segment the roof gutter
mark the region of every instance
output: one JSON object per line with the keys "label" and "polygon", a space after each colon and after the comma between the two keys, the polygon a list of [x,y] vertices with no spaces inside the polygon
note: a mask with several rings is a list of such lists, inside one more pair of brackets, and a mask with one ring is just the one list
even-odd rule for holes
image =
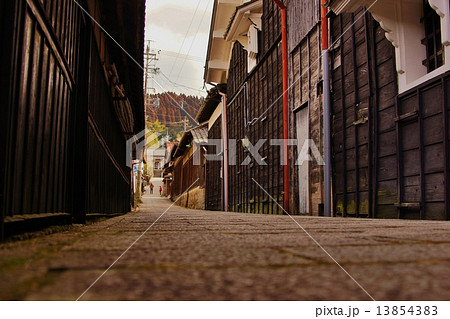
{"label": "roof gutter", "polygon": [[213,36],[213,32],[216,14],[218,2],[217,0],[214,0],[213,9],[211,20],[209,36],[207,52],[204,69],[204,73],[203,77],[204,79],[204,83],[207,83],[207,75],[209,70],[208,63],[210,59],[210,53],[212,40]]}

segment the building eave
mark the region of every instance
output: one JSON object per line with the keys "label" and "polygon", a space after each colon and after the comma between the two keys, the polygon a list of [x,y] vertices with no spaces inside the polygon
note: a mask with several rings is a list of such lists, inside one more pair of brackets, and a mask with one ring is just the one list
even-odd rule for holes
{"label": "building eave", "polygon": [[[262,15],[262,0],[253,0],[249,2],[237,7],[230,21],[227,29],[225,35],[225,39],[228,41],[232,41],[239,40],[247,31],[250,26],[255,22],[251,20],[252,15]],[[257,18],[260,19],[260,16]],[[260,26],[257,27],[260,28]]]}
{"label": "building eave", "polygon": [[226,41],[224,37],[228,24],[235,10],[236,6],[240,5],[243,2],[240,0],[215,0],[214,3],[210,29],[207,55],[205,63],[204,79],[205,83],[219,83],[226,82],[232,45],[232,43]]}

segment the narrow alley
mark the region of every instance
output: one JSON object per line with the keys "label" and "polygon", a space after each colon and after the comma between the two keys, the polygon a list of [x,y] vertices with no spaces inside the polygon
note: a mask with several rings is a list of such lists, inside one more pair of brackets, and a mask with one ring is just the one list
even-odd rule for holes
{"label": "narrow alley", "polygon": [[[369,293],[375,300],[444,300],[450,298],[450,224],[436,221],[393,220],[309,217],[293,217],[353,278],[354,282],[289,216],[233,213],[192,210],[177,206],[155,192],[151,196],[148,190],[143,197],[143,203],[135,212],[87,225],[74,225],[65,231],[24,240],[0,243],[0,300],[131,300],[370,300]],[[122,255],[120,259],[87,291],[86,290]]]}

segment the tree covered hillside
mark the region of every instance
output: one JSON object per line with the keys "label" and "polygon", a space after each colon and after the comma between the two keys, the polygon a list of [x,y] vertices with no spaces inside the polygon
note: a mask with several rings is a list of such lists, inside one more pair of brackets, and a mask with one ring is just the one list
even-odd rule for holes
{"label": "tree covered hillside", "polygon": [[202,99],[195,96],[189,96],[182,94],[178,94],[171,92],[165,93],[150,95],[146,102],[146,126],[151,132],[164,134],[170,140],[181,137],[185,128],[188,129],[192,127],[193,123],[189,116],[189,115],[194,119],[202,103]]}
{"label": "tree covered hillside", "polygon": [[[155,122],[157,120],[166,126],[178,122],[182,122],[185,117],[189,118],[189,116],[185,113],[188,112],[194,119],[201,105],[201,98],[194,96],[189,96],[182,94],[179,95],[172,92],[150,95],[149,103],[146,103],[146,109],[147,121],[151,123]],[[186,112],[181,109],[182,105]]]}

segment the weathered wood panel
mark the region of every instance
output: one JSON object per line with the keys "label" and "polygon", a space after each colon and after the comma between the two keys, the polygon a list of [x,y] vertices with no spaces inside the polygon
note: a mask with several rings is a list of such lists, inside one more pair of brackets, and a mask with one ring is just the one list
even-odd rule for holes
{"label": "weathered wood panel", "polygon": [[[174,164],[171,194],[172,199],[178,199],[179,196],[182,196],[178,205],[189,207],[192,205],[198,208],[202,207],[204,210],[204,199],[202,195],[200,199],[197,197],[195,203],[189,199],[190,191],[194,188],[198,187],[205,188],[205,183],[206,165],[205,154],[203,147],[195,145],[194,146],[192,141],[188,143],[192,145],[192,146],[186,149],[183,154],[177,157]],[[197,163],[193,160],[198,156],[201,162]]]}
{"label": "weathered wood panel", "polygon": [[[219,161],[206,161],[206,181],[205,198],[206,196],[205,205],[207,210],[222,210],[222,185],[223,181],[221,172],[222,170],[222,163]],[[221,116],[220,115],[208,132],[208,139],[213,139],[220,140],[222,136],[221,129]],[[208,144],[207,149],[207,154],[216,154],[220,153],[220,150],[216,150],[214,146]],[[175,171],[174,175],[178,174]]]}
{"label": "weathered wood panel", "polygon": [[[283,197],[283,167],[280,163],[279,147],[270,145],[269,139],[282,139],[282,102],[280,98],[282,91],[282,84],[281,47],[277,45],[271,45],[265,53],[260,55],[257,66],[248,75],[246,67],[242,65],[247,63],[246,59],[247,53],[239,43],[235,43],[233,48],[229,73],[229,84],[227,88],[228,132],[229,138],[236,141],[236,165],[230,165],[229,198],[229,206],[230,210],[245,212],[278,214],[282,211],[253,180],[254,179],[274,198],[280,202]],[[245,148],[242,142],[248,139],[254,146],[261,138],[265,140],[258,152],[268,165],[259,165]],[[241,165],[247,156],[250,156],[250,162],[246,165]],[[271,36],[271,25],[267,32],[261,34]],[[267,20],[263,20],[263,26],[268,23]],[[275,41],[281,41],[278,36]]]}
{"label": "weathered wood panel", "polygon": [[333,58],[332,71],[333,87],[333,140],[332,147],[334,156],[333,173],[333,186],[335,194],[335,212],[339,215],[386,217],[394,217],[396,209],[393,205],[396,200],[397,158],[397,148],[395,127],[395,98],[397,94],[393,46],[383,37],[379,36],[383,31],[368,12],[361,9],[353,14],[343,14],[333,18],[331,22],[332,26]]}
{"label": "weathered wood panel", "polygon": [[399,183],[398,187],[399,191],[397,206],[399,218],[430,219],[448,219],[448,137],[448,107],[446,100],[446,93],[449,89],[448,82],[450,74],[448,73],[405,93],[398,97],[396,118],[399,147],[398,158],[400,162],[398,174]]}
{"label": "weathered wood panel", "polygon": [[[0,37],[2,40],[2,46],[10,48],[10,51],[0,50],[0,74],[4,75],[0,77],[0,95],[9,98],[10,94],[8,84],[11,80],[14,74],[10,68],[10,65],[16,52],[14,43],[15,43],[13,35],[15,33],[13,28],[14,24],[15,14],[10,14],[5,16],[1,13],[0,26]],[[0,107],[0,127],[5,128],[0,130],[0,144],[3,145],[4,151],[0,153],[0,234],[4,234],[4,226],[3,224],[5,215],[3,207],[3,204],[5,200],[5,188],[6,170],[8,159],[7,154],[10,148],[9,141],[10,127],[10,123],[9,119],[11,115],[11,109],[7,107]],[[5,12],[18,12],[15,8],[16,3],[4,1],[0,1],[0,13]],[[10,104],[9,99],[5,103]]]}
{"label": "weathered wood panel", "polygon": [[287,22],[289,26],[288,39],[288,49],[291,53],[297,46],[301,42],[305,39],[308,34],[317,24],[320,20],[320,5],[319,1],[287,0],[289,1],[285,1],[287,8]]}
{"label": "weathered wood panel", "polygon": [[87,204],[86,211],[90,213],[124,213],[130,210],[129,194],[130,184],[130,170],[126,165],[125,153],[123,147],[126,141],[121,129],[120,123],[116,116],[114,107],[97,47],[93,40],[91,44],[90,73],[88,97],[88,138],[87,143],[88,147]]}
{"label": "weathered wood panel", "polygon": [[[370,184],[369,159],[370,142],[369,138],[370,124],[368,120],[369,108],[369,99],[371,89],[368,84],[370,80],[369,68],[370,54],[368,47],[367,20],[362,10],[352,15],[342,15],[333,19],[332,24],[334,30],[338,29],[340,31],[332,33],[332,42],[336,42],[333,52],[333,91],[340,91],[338,96],[333,97],[333,139],[337,140],[333,142],[334,166],[334,179],[333,188],[337,194],[343,194],[335,200],[335,213],[344,215],[369,215],[371,204],[371,198],[367,194]],[[342,182],[338,182],[337,171],[342,172]],[[337,124],[338,119],[341,123]],[[344,31],[349,28],[348,32]]]}
{"label": "weathered wood panel", "polygon": [[[291,53],[292,64],[290,86],[294,87],[291,93],[291,109],[294,113],[303,107],[307,107],[309,120],[306,124],[309,134],[309,138],[313,140],[318,149],[321,154],[323,153],[323,135],[322,120],[323,116],[322,99],[321,57],[320,38],[320,28],[317,24],[304,38]],[[293,172],[294,182],[299,184],[298,190],[300,193],[301,189],[300,184],[308,183],[308,208],[303,213],[315,215],[320,215],[322,211],[323,201],[323,170],[315,158],[308,165],[308,174],[303,178],[297,177]],[[300,151],[303,145],[299,145],[291,149],[292,158],[297,158]],[[305,206],[300,199],[295,204],[295,208]],[[291,131],[291,136],[296,137],[298,132]],[[292,118],[293,123],[296,123],[297,118]],[[294,162],[292,167],[298,168]],[[297,191],[293,196],[298,197]],[[300,127],[296,130],[303,130]]]}
{"label": "weathered wood panel", "polygon": [[[382,218],[441,219],[448,219],[448,107],[446,100],[448,86],[448,74],[436,78],[398,97],[397,90],[394,53],[394,49],[384,36],[384,32],[367,12],[358,20],[362,13],[360,9],[356,14],[345,14],[332,18],[332,38],[337,42],[333,48],[333,153],[334,157],[333,178],[335,209],[338,214],[356,216],[370,216]],[[341,34],[349,27],[347,34]]]}
{"label": "weathered wood panel", "polygon": [[248,74],[247,65],[248,65],[247,60],[247,56],[248,56],[247,52],[240,43],[236,41],[233,46],[230,62],[229,71],[229,75],[227,81],[227,95],[230,96],[237,92],[242,84],[245,80]]}
{"label": "weathered wood panel", "polygon": [[280,10],[276,4],[271,0],[263,0],[262,28],[261,39],[260,43],[262,44],[261,50],[259,58],[262,58],[278,40],[281,35],[281,17]]}
{"label": "weathered wood panel", "polygon": [[[8,11],[2,11],[2,21],[6,14],[12,17],[4,20],[12,28],[10,42],[13,54],[6,57],[11,68],[1,75],[9,74],[8,92],[4,92],[8,99],[8,124],[2,127],[6,132],[7,138],[4,145],[8,145],[5,153],[12,158],[3,164],[2,169],[6,174],[2,176],[6,186],[7,193],[2,193],[3,202],[2,209],[7,217],[22,214],[35,214],[43,212],[66,212],[66,188],[67,142],[69,129],[68,120],[68,111],[73,97],[74,79],[73,71],[78,66],[73,56],[77,50],[79,38],[69,43],[65,39],[76,34],[81,12],[72,6],[72,1],[59,1],[59,5],[65,10],[56,30],[49,21],[56,18],[56,11],[46,11],[39,1],[15,1],[15,5],[9,4]],[[45,7],[50,6],[50,0]]]}
{"label": "weathered wood panel", "polygon": [[[125,138],[113,107],[111,93],[102,62],[110,63],[119,60],[119,68],[125,74],[130,70],[122,63],[120,55],[108,50],[105,39],[101,42],[103,54],[101,59],[96,44],[93,40],[94,26],[82,13],[73,0],[22,0],[18,1],[1,1],[0,30],[2,37],[0,71],[1,93],[6,102],[0,113],[2,127],[0,141],[5,149],[0,158],[0,202],[2,222],[4,216],[9,221],[19,215],[25,214],[39,217],[42,213],[71,214],[74,220],[83,222],[87,212],[127,212],[130,207],[129,169],[125,164]],[[97,14],[104,13],[104,18],[110,18],[118,6],[119,0],[111,4],[110,10],[106,11],[98,1],[90,0],[96,3]],[[143,106],[139,102],[134,105],[133,111],[140,112]],[[131,40],[138,50],[142,43],[136,39]],[[129,7],[137,8],[144,3],[136,2]],[[80,0],[80,4],[87,9],[87,1]]]}

